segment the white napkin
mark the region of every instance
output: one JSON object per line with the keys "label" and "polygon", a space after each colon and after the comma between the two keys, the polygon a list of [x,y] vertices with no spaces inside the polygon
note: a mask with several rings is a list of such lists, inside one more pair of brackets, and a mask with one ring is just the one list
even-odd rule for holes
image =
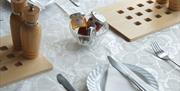
{"label": "white napkin", "polygon": [[121,75],[115,68],[110,65],[108,71],[107,83],[106,84],[105,91],[138,91],[128,82],[130,81],[126,80],[126,78]]}
{"label": "white napkin", "polygon": [[61,7],[68,15],[70,15],[74,13],[81,12],[81,9],[78,7],[77,7],[70,2],[69,0],[63,1],[64,0],[60,1],[62,0],[56,0],[57,5]]}

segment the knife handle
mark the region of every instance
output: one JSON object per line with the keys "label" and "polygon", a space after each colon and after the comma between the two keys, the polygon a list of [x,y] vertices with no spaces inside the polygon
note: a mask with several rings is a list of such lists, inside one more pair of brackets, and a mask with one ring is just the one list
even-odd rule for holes
{"label": "knife handle", "polygon": [[143,87],[138,83],[138,82],[131,78],[127,76],[127,79],[139,89],[137,90],[144,91],[148,91]]}
{"label": "knife handle", "polygon": [[61,84],[62,84],[63,87],[68,91],[75,91],[75,90],[69,82],[62,74],[58,74],[57,77],[58,82]]}

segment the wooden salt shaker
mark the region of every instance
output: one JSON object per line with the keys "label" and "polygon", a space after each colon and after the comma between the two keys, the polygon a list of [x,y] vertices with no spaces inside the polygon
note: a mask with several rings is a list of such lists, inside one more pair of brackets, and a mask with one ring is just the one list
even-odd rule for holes
{"label": "wooden salt shaker", "polygon": [[180,11],[180,0],[169,0],[169,9],[175,11]]}
{"label": "wooden salt shaker", "polygon": [[30,5],[32,6],[26,6],[23,11],[23,15],[24,23],[21,28],[21,39],[23,52],[23,56],[28,59],[36,59],[34,58],[38,57],[40,45],[41,37],[41,30],[40,26],[37,21],[39,16],[39,13],[40,9],[36,6]]}
{"label": "wooden salt shaker", "polygon": [[167,4],[168,2],[168,0],[156,0],[157,3],[162,4]]}
{"label": "wooden salt shaker", "polygon": [[25,6],[26,6],[27,2],[26,0],[11,0],[11,3],[12,13],[10,17],[10,22],[11,32],[13,43],[14,50],[19,51],[17,50],[21,50],[21,46],[20,33],[20,27],[22,23],[22,18],[21,14],[22,16],[22,11]]}

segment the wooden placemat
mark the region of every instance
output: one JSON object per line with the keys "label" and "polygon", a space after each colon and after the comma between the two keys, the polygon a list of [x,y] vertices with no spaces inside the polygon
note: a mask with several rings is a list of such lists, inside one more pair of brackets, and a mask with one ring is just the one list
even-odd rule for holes
{"label": "wooden placemat", "polygon": [[21,80],[25,78],[30,77],[36,74],[44,72],[52,69],[52,64],[50,64],[46,58],[41,55],[36,59],[32,60],[27,60],[20,56],[22,52],[17,52],[13,51],[11,37],[9,36],[6,37],[4,37],[0,38],[0,87],[11,83],[16,81]]}
{"label": "wooden placemat", "polygon": [[179,23],[180,23],[180,12],[175,12],[171,11],[168,9],[168,5],[161,5],[157,4],[155,0],[122,0],[121,2],[105,7],[100,8],[94,11],[101,13],[107,18],[107,21],[113,30],[114,30],[120,34],[124,38],[128,41],[132,41],[151,33],[159,31],[163,29]]}

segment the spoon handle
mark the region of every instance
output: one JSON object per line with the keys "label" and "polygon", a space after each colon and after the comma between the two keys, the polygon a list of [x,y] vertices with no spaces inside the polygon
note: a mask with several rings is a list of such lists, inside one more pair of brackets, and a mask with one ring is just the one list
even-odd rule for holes
{"label": "spoon handle", "polygon": [[70,83],[62,74],[58,74],[57,77],[58,82],[61,84],[62,84],[63,87],[68,91],[75,91],[75,90]]}

